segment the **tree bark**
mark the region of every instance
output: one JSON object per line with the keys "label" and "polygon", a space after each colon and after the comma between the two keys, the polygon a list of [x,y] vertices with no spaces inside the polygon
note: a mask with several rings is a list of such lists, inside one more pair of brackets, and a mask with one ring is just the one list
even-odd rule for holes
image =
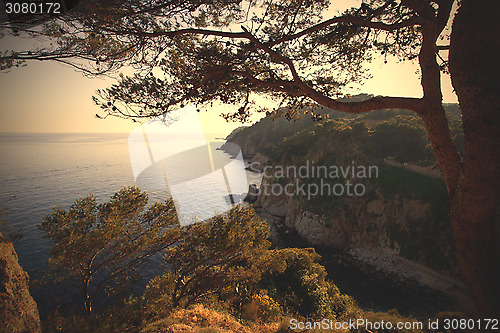
{"label": "tree bark", "polygon": [[82,289],[84,301],[84,305],[85,315],[88,319],[91,315],[92,311],[92,306],[91,308],[92,303],[92,299],[90,298],[89,291],[90,278],[89,277],[85,277],[82,284]]}
{"label": "tree bark", "polygon": [[498,14],[500,10],[500,0],[484,0],[480,1],[462,0],[462,4],[453,24],[450,48],[450,68],[452,83],[458,97],[462,115],[465,142],[463,164],[456,192],[451,198],[450,216],[453,239],[457,256],[465,282],[475,301],[482,317],[497,317],[500,313],[500,283],[499,220],[498,212],[500,197],[500,99],[497,81],[500,77],[498,62],[499,39],[496,34],[500,31]]}

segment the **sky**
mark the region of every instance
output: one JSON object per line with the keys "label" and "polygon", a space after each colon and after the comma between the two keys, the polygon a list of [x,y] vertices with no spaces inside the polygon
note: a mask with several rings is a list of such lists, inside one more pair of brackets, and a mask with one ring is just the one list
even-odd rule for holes
{"label": "sky", "polygon": [[[57,132],[61,133],[72,132],[131,132],[138,125],[132,121],[109,117],[104,120],[95,118],[96,113],[103,114],[101,109],[93,103],[91,98],[97,89],[109,87],[114,81],[109,78],[87,78],[72,68],[55,62],[31,62],[26,67],[16,68],[6,73],[0,72],[0,132]],[[389,60],[385,65],[381,59],[373,61],[369,68],[373,77],[360,86],[355,86],[355,92],[391,96],[422,97],[422,91],[416,71],[418,67],[416,63],[399,63]],[[225,136],[241,123],[227,123],[219,113],[237,110],[237,106],[215,105],[206,112],[200,113],[200,121],[205,132]],[[448,76],[443,75],[442,86],[444,102],[457,102]],[[254,116],[252,120],[257,121],[261,116]]]}

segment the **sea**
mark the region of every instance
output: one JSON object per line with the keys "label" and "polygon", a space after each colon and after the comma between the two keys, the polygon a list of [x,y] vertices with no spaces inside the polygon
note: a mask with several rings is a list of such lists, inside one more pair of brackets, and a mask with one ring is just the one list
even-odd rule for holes
{"label": "sea", "polygon": [[[0,138],[0,155],[2,159],[0,166],[0,209],[7,208],[9,213],[3,217],[5,223],[0,230],[4,233],[19,234],[21,238],[13,242],[21,265],[32,281],[41,278],[41,271],[48,268],[47,263],[50,253],[51,243],[38,228],[41,219],[57,207],[67,209],[76,200],[91,194],[95,196],[99,202],[105,202],[115,193],[124,187],[133,186],[148,185],[148,174],[147,170],[138,177],[134,177],[133,163],[138,157],[130,154],[129,133],[1,133]],[[206,147],[186,151],[174,162],[181,167],[176,173],[178,183],[193,177],[193,170],[205,163],[200,163],[200,149],[207,151]],[[221,166],[229,164],[234,161],[234,157],[220,149],[224,141],[219,138],[221,134],[209,134],[208,139],[209,155],[212,160],[212,165]],[[50,288],[41,286],[33,289],[32,293],[39,306],[42,313],[53,309],[48,304],[52,296]],[[170,195],[169,189],[164,186],[146,186],[149,203],[165,201]],[[214,187],[212,177],[202,177],[197,186],[208,189]],[[159,265],[150,265],[143,275],[151,277],[160,273]],[[256,183],[260,181],[254,172],[244,171],[248,183]],[[210,205],[217,206],[219,198],[204,195],[204,199]],[[156,176],[153,171],[150,175],[149,184],[157,182]]]}

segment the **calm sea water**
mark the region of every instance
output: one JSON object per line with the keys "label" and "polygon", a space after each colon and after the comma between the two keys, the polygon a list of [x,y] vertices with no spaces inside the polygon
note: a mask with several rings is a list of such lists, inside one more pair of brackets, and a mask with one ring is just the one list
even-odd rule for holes
{"label": "calm sea water", "polygon": [[[15,244],[21,266],[27,271],[31,279],[38,277],[39,270],[45,268],[49,253],[50,243],[37,228],[41,218],[52,211],[58,205],[65,209],[78,198],[86,196],[91,193],[101,202],[106,201],[113,194],[124,187],[135,185],[129,154],[128,141],[128,134],[54,134],[0,134],[0,155],[2,159],[0,166],[0,207],[8,207],[9,214],[5,217],[7,225],[17,228],[22,227],[22,239]],[[231,156],[217,149],[223,142],[211,142],[211,151],[215,164],[223,165],[231,162]],[[167,199],[169,195],[165,189],[148,190],[150,203]],[[194,151],[183,156],[187,165],[193,166],[193,161],[200,152]],[[33,294],[39,305],[47,295],[43,290],[34,290]],[[254,174],[248,173],[251,182],[255,182]],[[207,188],[212,185],[207,183]]]}

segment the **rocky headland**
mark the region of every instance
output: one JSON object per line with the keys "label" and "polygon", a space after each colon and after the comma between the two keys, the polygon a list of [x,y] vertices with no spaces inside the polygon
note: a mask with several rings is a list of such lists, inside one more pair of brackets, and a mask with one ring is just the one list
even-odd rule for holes
{"label": "rocky headland", "polygon": [[[391,280],[404,287],[427,287],[455,300],[457,309],[473,313],[470,300],[460,279],[452,247],[446,211],[446,189],[428,147],[424,129],[417,118],[407,114],[399,117],[397,110],[381,110],[371,116],[340,118],[318,123],[306,119],[293,123],[280,118],[276,119],[265,118],[251,127],[243,128],[229,137],[229,141],[239,146],[251,170],[264,171],[258,197],[254,205],[259,215],[270,223],[272,236],[280,246],[288,246],[283,241],[287,234],[294,233],[304,245],[313,246],[328,254],[326,261],[353,265],[370,274]],[[377,177],[355,178],[350,176],[329,180],[331,185],[348,181],[363,183],[364,195],[325,195],[307,196],[296,189],[279,193],[276,188],[284,188],[288,184],[325,185],[312,177],[305,179],[296,174],[283,176],[271,171],[280,168],[303,166],[307,160],[314,165],[337,166],[377,166]]]}

